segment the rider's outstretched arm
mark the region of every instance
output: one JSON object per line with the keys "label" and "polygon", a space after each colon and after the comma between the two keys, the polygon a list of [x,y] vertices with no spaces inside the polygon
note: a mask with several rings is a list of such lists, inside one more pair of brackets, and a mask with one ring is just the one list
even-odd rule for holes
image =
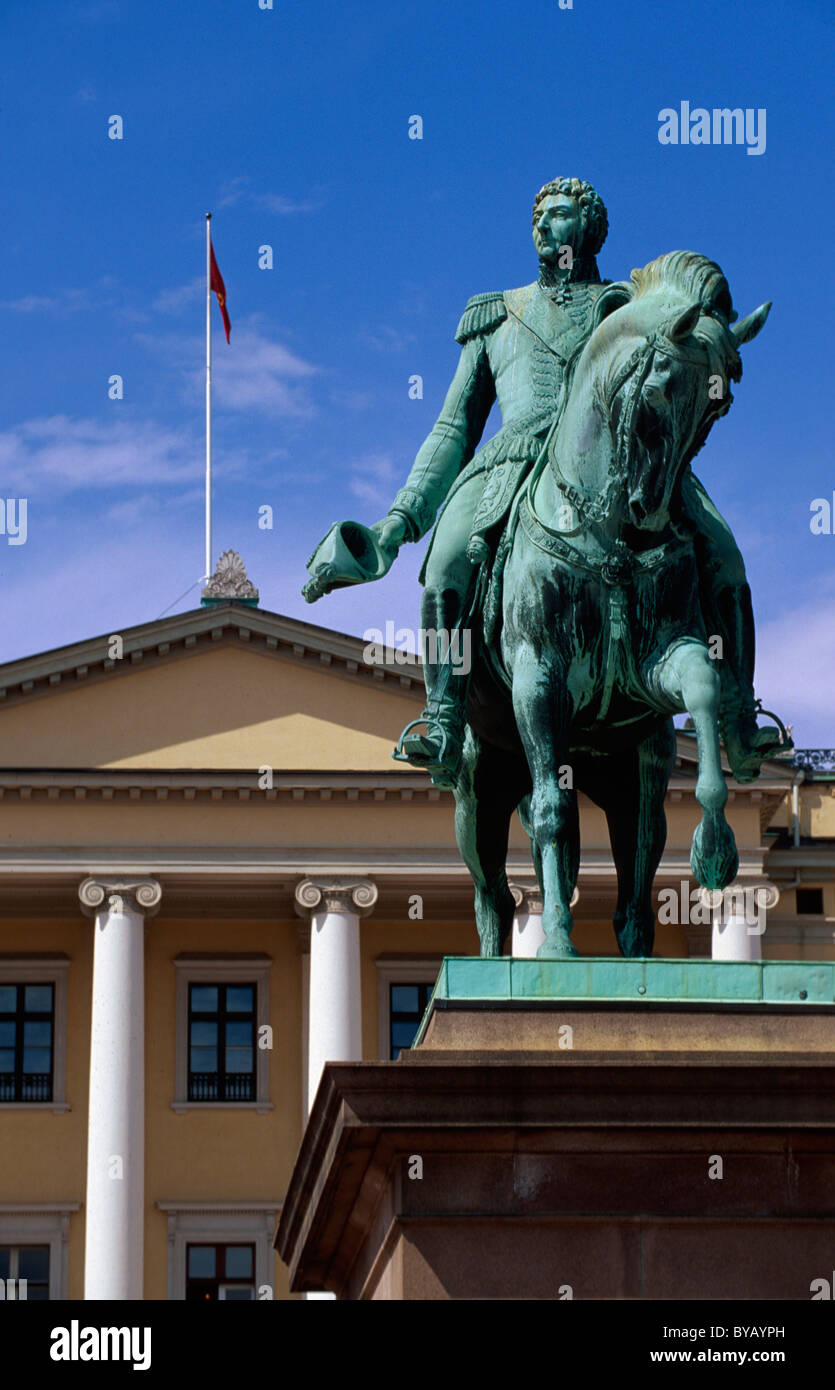
{"label": "rider's outstretched arm", "polygon": [[430,530],[438,510],[458,475],[471,459],[480,440],[496,395],[495,388],[484,339],[479,335],[464,343],[457,369],[438,419],[419,451],[407,480],[394,499],[390,512],[403,517],[407,525],[409,540],[416,541]]}

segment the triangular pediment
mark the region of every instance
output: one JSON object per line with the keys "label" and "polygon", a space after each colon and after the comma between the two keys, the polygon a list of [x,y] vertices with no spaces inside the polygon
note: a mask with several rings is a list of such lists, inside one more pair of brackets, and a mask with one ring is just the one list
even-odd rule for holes
{"label": "triangular pediment", "polygon": [[404,652],[382,664],[366,664],[362,640],[258,609],[232,603],[197,610],[0,665],[0,765],[9,768],[241,768],[397,770],[390,753],[402,727],[419,713],[424,693],[419,664]]}

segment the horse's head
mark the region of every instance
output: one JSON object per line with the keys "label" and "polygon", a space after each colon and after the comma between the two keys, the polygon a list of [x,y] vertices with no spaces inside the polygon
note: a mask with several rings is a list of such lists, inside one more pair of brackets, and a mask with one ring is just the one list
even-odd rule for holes
{"label": "horse's head", "polygon": [[704,443],[715,420],[728,411],[732,400],[729,382],[741,379],[742,368],[738,348],[759,333],[772,306],[765,304],[736,326],[728,284],[717,264],[693,252],[672,252],[631,273],[631,283],[614,285],[603,291],[597,306],[598,324],[583,355],[585,368],[595,378],[597,402],[609,421],[614,447],[610,482],[622,496],[628,522],[639,528],[656,531],[666,525],[673,495],[685,466]]}

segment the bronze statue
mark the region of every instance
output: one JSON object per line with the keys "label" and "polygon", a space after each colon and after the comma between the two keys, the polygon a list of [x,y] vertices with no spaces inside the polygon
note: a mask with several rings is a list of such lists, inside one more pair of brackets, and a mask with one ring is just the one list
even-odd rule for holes
{"label": "bronze statue", "polygon": [[[703,820],[694,838],[692,866],[699,883],[724,888],[736,871],[736,850],[721,808],[727,796],[719,762],[718,720],[737,779],[755,778],[763,758],[787,743],[785,734],[757,728],[753,686],[754,630],[744,566],[732,534],[689,467],[715,421],[731,407],[730,382],[741,375],[738,347],[759,332],[770,305],[737,326],[727,282],[715,263],[687,251],[660,257],[625,283],[600,282],[596,257],[608,231],[606,209],[592,185],[570,178],[545,184],[534,203],[533,234],[540,261],[539,281],[520,289],[470,299],[457,331],[462,355],[441,414],[386,517],[369,529],[342,524],[356,558],[335,582],[374,577],[388,568],[403,540],[420,540],[440,512],[423,569],[423,629],[448,634],[467,624],[478,638],[472,676],[466,677],[443,656],[426,662],[425,734],[405,730],[395,756],[427,769],[436,783],[456,790],[458,844],[476,882],[476,909],[483,955],[503,950],[514,912],[504,874],[509,817],[517,807],[528,825],[545,899],[543,955],[572,953],[570,907],[578,860],[576,789],[582,789],[607,810],[620,886],[615,928],[624,954],[649,954],[655,929],[649,893],[664,841],[663,801],[670,769],[673,712],[687,709],[697,726]],[[320,549],[311,560],[310,599],[335,586]],[[494,399],[502,411],[502,428],[481,450],[476,450]]]}

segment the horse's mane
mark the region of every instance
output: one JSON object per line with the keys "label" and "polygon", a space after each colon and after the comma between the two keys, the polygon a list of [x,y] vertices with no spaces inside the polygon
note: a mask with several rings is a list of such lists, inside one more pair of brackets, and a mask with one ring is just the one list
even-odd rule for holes
{"label": "horse's mane", "polygon": [[700,306],[701,316],[693,335],[707,346],[712,365],[727,373],[731,380],[739,381],[742,374],[741,360],[728,326],[737,319],[727,279],[718,264],[701,254],[690,251],[675,251],[659,256],[644,267],[633,269],[630,276],[633,301],[667,289]]}

